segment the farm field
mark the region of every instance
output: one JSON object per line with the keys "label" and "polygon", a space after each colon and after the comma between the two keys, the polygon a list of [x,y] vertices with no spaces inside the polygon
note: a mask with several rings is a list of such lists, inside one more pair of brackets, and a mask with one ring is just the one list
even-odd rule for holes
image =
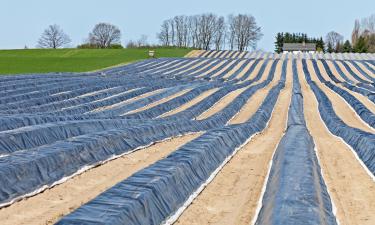
{"label": "farm field", "polygon": [[[148,57],[148,49],[143,49],[138,49],[37,49],[15,50],[0,50],[0,74],[40,73],[57,72],[84,72],[96,70],[121,64],[133,62],[145,59]],[[159,48],[155,49],[157,57],[182,57],[188,53],[191,49],[171,48]]]}
{"label": "farm field", "polygon": [[150,59],[91,73],[60,73],[0,76],[0,220],[2,224],[225,224],[375,224],[375,54],[277,54],[260,52],[206,51],[194,50],[182,58],[182,51],[174,55],[167,53],[171,58]]}

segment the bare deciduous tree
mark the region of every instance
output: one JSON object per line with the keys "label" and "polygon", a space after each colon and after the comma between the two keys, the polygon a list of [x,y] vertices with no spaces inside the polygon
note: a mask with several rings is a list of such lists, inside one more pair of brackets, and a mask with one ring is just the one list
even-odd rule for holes
{"label": "bare deciduous tree", "polygon": [[146,35],[141,35],[141,36],[137,41],[137,45],[138,47],[142,47],[148,45],[147,39],[148,41],[148,36]]}
{"label": "bare deciduous tree", "polygon": [[226,28],[225,21],[224,17],[219,17],[217,20],[216,25],[214,37],[215,49],[215,50],[219,51],[218,50],[222,49],[223,46],[225,42]]}
{"label": "bare deciduous tree", "polygon": [[93,30],[89,35],[89,42],[90,44],[98,46],[100,48],[107,48],[111,46],[113,44],[120,44],[121,40],[121,32],[118,27],[115,26],[111,24],[105,23],[100,23],[96,25],[95,26]]}
{"label": "bare deciduous tree", "polygon": [[163,46],[170,46],[171,44],[171,35],[170,22],[169,20],[164,20],[161,26],[161,30],[160,33],[157,34],[158,38]]}
{"label": "bare deciduous tree", "polygon": [[236,16],[229,16],[228,21],[229,19],[229,25],[230,29],[229,34],[229,41],[232,50],[235,45],[238,51],[244,51],[248,49],[248,47],[255,48],[257,42],[263,35],[261,32],[261,28],[257,26],[254,16],[249,15],[240,14]]}
{"label": "bare deciduous tree", "polygon": [[326,36],[326,44],[331,46],[335,52],[339,52],[340,50],[341,45],[342,47],[344,37],[340,34],[334,31],[330,31]]}
{"label": "bare deciduous tree", "polygon": [[[224,48],[226,37],[227,39],[227,25],[224,18],[211,13],[203,14],[191,16],[176,16],[171,19],[163,21],[160,32],[157,36],[161,44],[166,46],[189,47],[203,49],[207,50],[213,48],[217,50]],[[230,15],[229,19],[229,39],[229,44],[231,49],[237,48],[242,51],[247,49],[249,46],[254,47],[262,35],[258,26],[256,25],[254,17],[247,15],[239,15],[235,17]]]}
{"label": "bare deciduous tree", "polygon": [[71,41],[68,35],[64,33],[64,32],[58,25],[54,24],[55,25],[51,25],[46,29],[45,29],[38,41],[38,43],[37,47],[44,48],[51,48],[55,49],[61,47],[62,47],[71,42]]}
{"label": "bare deciduous tree", "polygon": [[352,40],[352,45],[355,45],[360,35],[360,24],[359,20],[355,20],[355,24],[353,29],[351,38]]}

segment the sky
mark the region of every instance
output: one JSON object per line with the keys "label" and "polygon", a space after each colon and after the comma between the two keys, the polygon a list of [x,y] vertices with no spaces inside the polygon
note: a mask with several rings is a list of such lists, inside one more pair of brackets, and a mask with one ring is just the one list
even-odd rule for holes
{"label": "sky", "polygon": [[14,49],[27,47],[31,48],[35,47],[39,36],[48,25],[57,24],[69,35],[72,40],[71,46],[83,43],[96,23],[103,22],[111,23],[119,27],[122,32],[122,44],[124,45],[130,40],[137,40],[143,34],[148,36],[148,42],[157,43],[156,34],[160,29],[161,22],[176,15],[192,15],[209,12],[225,16],[232,14],[250,14],[254,16],[264,35],[258,43],[258,48],[267,51],[274,51],[274,37],[277,32],[303,32],[312,37],[325,36],[328,32],[333,30],[343,35],[349,40],[355,19],[369,16],[375,12],[375,0],[358,0],[354,1],[342,0],[315,0],[311,1],[297,0],[285,0],[281,1],[273,0],[183,0],[160,0],[156,1],[148,0],[65,0],[61,1],[53,0],[0,0],[0,49]]}

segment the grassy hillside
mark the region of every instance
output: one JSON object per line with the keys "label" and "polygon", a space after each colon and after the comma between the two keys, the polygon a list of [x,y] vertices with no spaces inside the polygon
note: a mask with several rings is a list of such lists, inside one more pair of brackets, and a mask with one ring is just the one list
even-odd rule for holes
{"label": "grassy hillside", "polygon": [[[148,49],[59,49],[55,50],[49,49],[29,49],[25,50],[0,50],[0,74],[36,73],[53,72],[79,72],[96,70],[116,65],[140,60],[148,58]],[[161,48],[156,49],[152,49],[156,51],[156,57],[181,57],[188,53],[191,49]]]}

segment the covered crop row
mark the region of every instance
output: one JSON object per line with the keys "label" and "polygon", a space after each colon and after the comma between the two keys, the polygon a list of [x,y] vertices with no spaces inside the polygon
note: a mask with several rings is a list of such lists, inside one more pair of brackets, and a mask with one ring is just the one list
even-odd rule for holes
{"label": "covered crop row", "polygon": [[[252,80],[238,84],[224,84],[219,91],[190,109],[169,117],[152,120],[129,120],[133,115],[119,117],[115,117],[111,114],[103,114],[100,121],[96,113],[86,115],[69,116],[73,111],[64,115],[70,117],[67,121],[57,123],[59,117],[52,115],[48,112],[41,115],[41,119],[49,119],[36,126],[32,126],[26,129],[3,131],[1,141],[3,157],[0,158],[0,170],[2,183],[10,185],[2,186],[1,204],[8,204],[21,197],[55,184],[85,168],[94,166],[114,157],[121,155],[133,150],[167,138],[191,132],[196,132],[221,127],[236,114],[245,103],[247,99],[259,89],[265,87],[274,78],[274,72],[277,61],[275,61],[267,79],[261,83],[251,86]],[[217,114],[202,121],[191,120],[203,112],[228,93],[243,87],[249,87],[227,107]],[[150,119],[169,110],[171,105],[177,107],[192,98],[182,95],[180,97],[147,110],[151,115]],[[208,85],[200,86],[195,90],[211,88],[216,85],[213,81],[213,86]],[[15,115],[14,121],[11,117],[3,119],[9,124],[18,119]],[[21,119],[31,120],[27,116],[20,114]],[[258,72],[258,80],[264,71]],[[147,115],[140,112],[134,115]]]}
{"label": "covered crop row", "polygon": [[294,59],[293,64],[293,92],[288,114],[287,129],[276,150],[273,160],[265,192],[262,201],[262,206],[256,220],[256,224],[300,224],[302,220],[306,224],[337,224],[336,219],[332,211],[332,206],[330,198],[320,170],[320,166],[316,155],[314,142],[307,128],[304,116],[303,97],[298,79],[296,63]]}
{"label": "covered crop row", "polygon": [[[274,106],[281,89],[284,87],[285,77],[270,91],[263,103],[255,114],[245,123],[238,125],[231,125],[221,128],[208,131],[203,135],[180,148],[165,159],[161,160],[149,167],[142,170],[100,195],[96,198],[61,220],[56,224],[102,223],[113,224],[159,224],[169,219],[172,221],[176,218],[172,216],[191,199],[191,197],[199,190],[236,151],[239,147],[251,138],[255,134],[265,128],[270,117]],[[103,213],[104,208],[106,213]]]}
{"label": "covered crop row", "polygon": [[350,127],[343,122],[337,115],[333,109],[331,102],[326,95],[315,83],[311,78],[310,74],[306,67],[304,63],[303,68],[305,74],[305,78],[313,91],[319,103],[319,112],[328,129],[335,135],[340,137],[355,150],[359,157],[367,167],[370,172],[375,175],[375,135],[371,133],[360,130],[356,128]]}

